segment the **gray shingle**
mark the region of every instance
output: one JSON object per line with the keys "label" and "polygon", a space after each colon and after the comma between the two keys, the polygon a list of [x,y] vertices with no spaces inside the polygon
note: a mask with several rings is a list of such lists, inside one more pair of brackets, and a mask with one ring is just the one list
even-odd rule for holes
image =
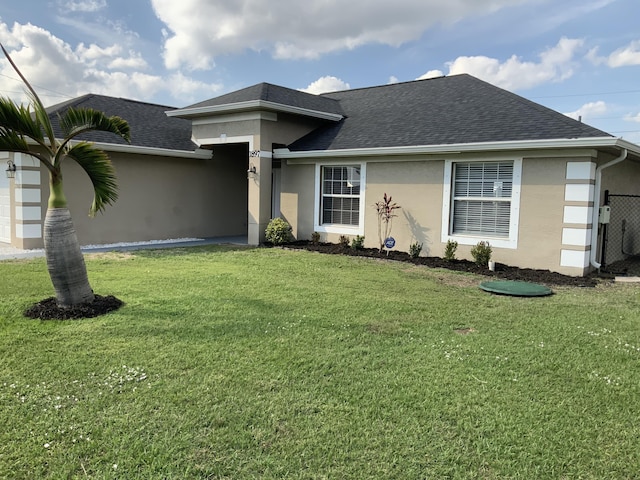
{"label": "gray shingle", "polygon": [[330,93],[322,95],[339,102],[346,116],[341,122],[323,127],[294,142],[289,148],[293,151],[388,147],[422,145],[441,145],[467,143],[577,138],[611,136],[604,132],[466,74],[453,76]]}
{"label": "gray shingle", "polygon": [[317,111],[336,114],[343,114],[342,110],[338,101],[328,97],[319,96],[280,86],[267,83],[261,83],[249,87],[185,107],[185,109],[216,106],[261,100],[283,105],[297,107],[309,110]]}
{"label": "gray shingle", "polygon": [[[69,101],[49,107],[47,111],[54,125],[56,135],[61,135],[58,125],[58,114],[62,114],[68,107],[83,108],[91,108],[104,112],[107,116],[118,115],[129,123],[131,131],[131,145],[142,147],[160,148],[187,151],[194,151],[197,147],[191,140],[191,121],[167,116],[165,112],[176,108],[119,98],[92,94],[88,94]],[[90,132],[77,137],[85,140],[116,144],[127,144],[124,140],[113,134],[105,132]]]}

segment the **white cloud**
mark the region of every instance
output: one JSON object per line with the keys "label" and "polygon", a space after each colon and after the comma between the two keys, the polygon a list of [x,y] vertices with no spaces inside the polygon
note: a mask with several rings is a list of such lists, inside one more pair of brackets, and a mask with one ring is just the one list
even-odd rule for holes
{"label": "white cloud", "polygon": [[565,113],[565,115],[577,120],[581,119],[586,120],[591,118],[600,116],[607,112],[608,108],[607,104],[603,101],[598,101],[594,102],[590,102],[583,105],[578,109],[572,112]]}
{"label": "white cloud", "polygon": [[440,70],[430,70],[425,73],[416,79],[417,80],[430,79],[444,76],[444,73]]}
{"label": "white cloud", "polygon": [[629,66],[640,65],[640,39],[632,42],[626,46],[616,50],[604,59],[608,65],[613,68],[625,66]]}
{"label": "white cloud", "polygon": [[120,69],[143,70],[147,68],[148,66],[147,62],[142,58],[141,54],[134,51],[129,51],[129,58],[119,57],[114,59],[108,63],[108,68],[114,70]]}
{"label": "white cloud", "polygon": [[396,46],[419,38],[429,27],[439,24],[451,24],[464,18],[487,14],[505,7],[528,2],[534,0],[459,0],[444,2],[440,0],[398,0],[391,2],[356,0],[341,2],[322,0],[281,0],[277,2],[266,0],[237,0],[233,2],[226,0],[151,0],[155,15],[166,24],[164,59],[167,68],[177,68],[184,65],[192,69],[207,69],[214,65],[214,59],[219,55],[249,50],[270,52],[273,57],[281,59],[313,59],[330,52],[353,49],[363,45],[375,43]]}
{"label": "white cloud", "polygon": [[587,57],[593,64],[598,65],[605,64],[612,68],[640,65],[640,40],[636,40],[629,43],[629,44],[614,51],[608,56],[598,55],[599,49],[598,47],[593,48],[588,52]]}
{"label": "white cloud", "polygon": [[388,84],[394,84],[399,83],[399,79],[395,76],[391,75],[387,83]]}
{"label": "white cloud", "polygon": [[301,91],[313,94],[318,94],[332,92],[336,91],[347,90],[351,88],[349,84],[338,78],[334,76],[324,76],[313,82],[306,88],[301,90]]}
{"label": "white cloud", "polygon": [[484,56],[462,56],[447,64],[449,68],[449,75],[467,73],[493,84],[509,90],[520,90],[534,87],[538,85],[550,82],[557,82],[565,80],[573,75],[576,62],[575,57],[585,41],[581,39],[571,39],[562,37],[556,46],[550,48],[540,54],[538,62],[524,61],[515,55],[503,62],[497,59]]}
{"label": "white cloud", "polygon": [[[0,21],[0,40],[9,51],[12,58],[25,76],[36,89],[46,106],[83,94],[92,93],[150,101],[159,92],[168,92],[181,104],[212,96],[222,90],[220,85],[195,81],[178,72],[167,78],[130,70],[147,68],[147,64],[141,54],[130,50],[126,57],[122,55],[124,48],[116,43],[108,47],[80,44],[75,48],[43,29],[29,24],[23,25],[15,23],[11,29]],[[7,61],[0,59],[0,91],[19,102],[27,102],[22,83]]]}
{"label": "white cloud", "polygon": [[640,123],[640,113],[638,113],[634,115],[630,114],[626,115],[624,118],[625,121],[629,121],[633,122]]}
{"label": "white cloud", "polygon": [[58,3],[61,10],[68,12],[94,12],[106,7],[106,0],[80,0],[76,1],[68,0],[59,0]]}

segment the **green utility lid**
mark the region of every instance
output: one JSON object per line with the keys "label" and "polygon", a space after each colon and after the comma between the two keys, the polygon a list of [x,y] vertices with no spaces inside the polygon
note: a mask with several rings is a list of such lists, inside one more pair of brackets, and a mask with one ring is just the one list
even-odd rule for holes
{"label": "green utility lid", "polygon": [[487,281],[480,284],[481,289],[489,292],[506,295],[530,297],[551,295],[553,293],[551,289],[545,286],[527,282],[521,281],[499,280],[501,281]]}

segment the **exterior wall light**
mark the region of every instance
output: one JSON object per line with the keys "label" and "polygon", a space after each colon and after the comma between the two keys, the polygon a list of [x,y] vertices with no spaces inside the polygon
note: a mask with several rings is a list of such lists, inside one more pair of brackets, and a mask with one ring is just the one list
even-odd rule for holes
{"label": "exterior wall light", "polygon": [[256,167],[252,164],[251,163],[247,172],[248,176],[248,178],[256,178],[257,174],[257,172]]}
{"label": "exterior wall light", "polygon": [[7,163],[6,174],[7,178],[15,178],[16,168],[16,166],[12,160],[8,160]]}

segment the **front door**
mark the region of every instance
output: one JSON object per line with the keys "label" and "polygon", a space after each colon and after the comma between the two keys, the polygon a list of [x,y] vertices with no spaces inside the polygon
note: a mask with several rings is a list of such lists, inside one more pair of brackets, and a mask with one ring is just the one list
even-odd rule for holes
{"label": "front door", "polygon": [[272,186],[271,191],[272,195],[272,199],[271,218],[277,218],[281,216],[280,206],[281,188],[281,169],[279,164],[275,160],[272,165]]}

